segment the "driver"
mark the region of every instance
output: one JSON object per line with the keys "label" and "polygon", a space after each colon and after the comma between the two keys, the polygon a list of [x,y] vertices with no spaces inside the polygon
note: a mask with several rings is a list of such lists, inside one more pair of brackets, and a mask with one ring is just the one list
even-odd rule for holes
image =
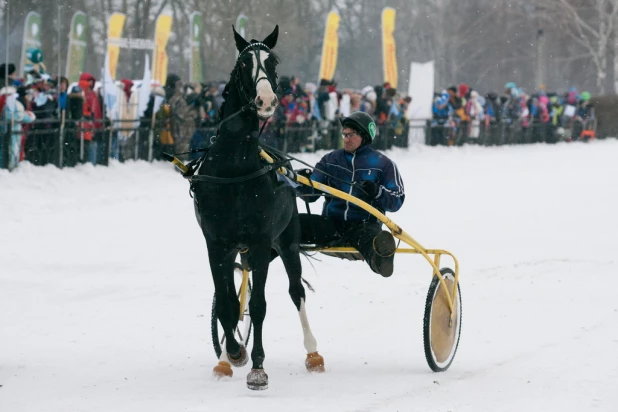
{"label": "driver", "polygon": [[[382,212],[396,212],[402,207],[405,197],[403,180],[394,162],[383,154],[372,148],[371,143],[376,134],[376,125],[371,116],[363,112],[358,111],[345,118],[341,119],[344,148],[326,154],[317,164],[313,172],[309,169],[300,171],[301,175],[350,194],[366,202]],[[391,276],[393,272],[393,264],[396,247],[394,239],[390,232],[381,229],[382,223],[367,211],[343,199],[326,195],[322,215],[300,214],[301,234],[301,244],[313,244],[322,246],[337,242],[354,247],[358,250],[373,271],[385,277]],[[322,192],[304,185],[297,189],[302,197],[309,202],[315,202]],[[352,187],[349,182],[356,183]]]}

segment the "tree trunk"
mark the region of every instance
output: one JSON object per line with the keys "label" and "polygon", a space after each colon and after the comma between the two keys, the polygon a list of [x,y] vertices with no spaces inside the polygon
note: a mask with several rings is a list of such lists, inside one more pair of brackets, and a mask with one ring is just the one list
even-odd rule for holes
{"label": "tree trunk", "polygon": [[607,57],[604,51],[599,55],[599,63],[597,69],[597,84],[598,94],[603,95],[605,92],[605,85],[607,65]]}
{"label": "tree trunk", "polygon": [[618,35],[616,35],[616,31],[618,27],[618,16],[617,14],[616,21],[614,27],[614,32],[613,32],[609,42],[610,48],[613,54],[613,90],[615,94],[618,94]]}
{"label": "tree trunk", "polygon": [[607,54],[607,75],[605,81],[605,91],[615,91],[616,73],[615,74],[616,68],[615,39],[616,39],[615,32],[615,28],[610,35],[608,41],[607,48],[606,56]]}

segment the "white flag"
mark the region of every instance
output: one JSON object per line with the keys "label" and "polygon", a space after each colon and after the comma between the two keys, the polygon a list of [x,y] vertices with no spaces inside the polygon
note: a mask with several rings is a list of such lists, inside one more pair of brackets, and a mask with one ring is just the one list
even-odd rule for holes
{"label": "white flag", "polygon": [[117,120],[118,116],[116,112],[117,88],[111,76],[109,65],[109,53],[106,53],[103,77],[104,103],[105,104],[107,117],[113,120]]}
{"label": "white flag", "polygon": [[412,101],[408,107],[407,118],[413,120],[426,120],[432,118],[432,109],[434,89],[434,61],[430,61],[425,63],[412,62],[410,68],[410,74],[408,95],[412,97]]}
{"label": "white flag", "polygon": [[157,113],[159,110],[165,99],[164,97],[157,95],[155,95],[154,106],[153,111],[154,109],[154,113]]}
{"label": "white flag", "polygon": [[147,53],[145,56],[145,66],[143,78],[140,86],[139,90],[138,111],[139,117],[142,117],[147,107],[150,98],[151,88],[151,72],[150,68],[149,57]]}

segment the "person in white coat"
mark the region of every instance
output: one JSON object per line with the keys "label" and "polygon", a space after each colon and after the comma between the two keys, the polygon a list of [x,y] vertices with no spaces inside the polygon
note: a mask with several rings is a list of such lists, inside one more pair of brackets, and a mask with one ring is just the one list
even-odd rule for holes
{"label": "person in white coat", "polygon": [[480,125],[484,118],[484,110],[482,105],[479,100],[479,95],[477,91],[473,90],[470,93],[470,97],[467,103],[466,110],[470,118],[470,128],[469,132],[468,137],[472,139],[478,139],[480,135]]}
{"label": "person in white coat", "polygon": [[[20,158],[22,134],[23,132],[22,124],[33,122],[36,117],[32,112],[25,110],[23,105],[18,99],[17,89],[13,86],[3,85],[2,89],[0,89],[0,136],[8,145],[8,159],[2,159],[5,152],[4,150],[0,151],[0,167],[11,170],[17,167]],[[9,129],[13,130],[7,138]]]}

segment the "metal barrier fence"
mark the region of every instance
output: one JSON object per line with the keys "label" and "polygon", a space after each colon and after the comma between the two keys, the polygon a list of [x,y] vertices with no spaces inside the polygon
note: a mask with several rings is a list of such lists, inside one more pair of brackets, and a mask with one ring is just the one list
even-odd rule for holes
{"label": "metal barrier fence", "polygon": [[565,123],[564,127],[550,123],[534,122],[525,125],[519,122],[505,122],[485,124],[479,124],[477,137],[471,137],[469,124],[463,122],[457,123],[446,121],[442,123],[428,122],[425,144],[430,145],[449,145],[460,146],[464,144],[476,144],[488,146],[539,143],[556,143],[560,141],[585,140],[595,136],[596,126],[596,121],[592,119],[587,121],[570,120]]}
{"label": "metal barrier fence", "polygon": [[[32,123],[23,125],[24,131],[9,132],[11,124],[5,121],[0,123],[0,130],[7,130],[0,137],[0,168],[15,168],[20,160],[26,160],[36,165],[54,164],[58,167],[72,167],[80,163],[90,162],[96,164],[107,165],[110,158],[122,161],[137,159],[150,161],[160,159],[163,151],[170,153],[209,147],[216,132],[214,127],[197,128],[193,136],[186,136],[174,145],[168,145],[164,134],[172,135],[167,121],[156,121],[153,129],[151,119],[108,122],[94,129],[91,122],[48,118],[36,120]],[[558,127],[545,123],[534,123],[526,127],[518,123],[499,123],[480,126],[478,136],[472,139],[468,125],[449,122],[438,124],[427,123],[422,125],[379,126],[377,135],[372,144],[377,150],[387,150],[393,147],[408,147],[409,140],[428,145],[454,145],[473,144],[488,145],[522,144],[539,142],[552,143],[569,138],[578,139],[590,125],[574,125],[564,133]],[[307,122],[303,124],[279,127],[269,123],[261,137],[263,143],[289,153],[337,149],[342,147],[340,122]],[[200,153],[193,153],[183,158],[197,157]]]}

